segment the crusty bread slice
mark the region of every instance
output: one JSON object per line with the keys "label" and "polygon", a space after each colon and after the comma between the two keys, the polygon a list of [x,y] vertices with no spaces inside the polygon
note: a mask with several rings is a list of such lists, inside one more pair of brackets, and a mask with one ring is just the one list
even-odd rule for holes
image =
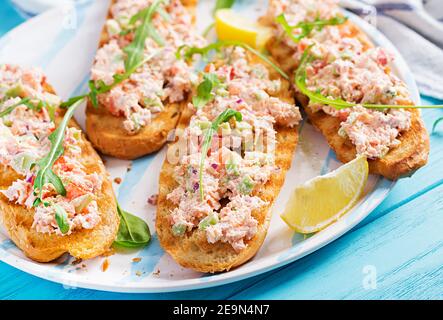
{"label": "crusty bread slice", "polygon": [[86,111],[86,126],[88,137],[93,144],[95,148],[104,154],[113,156],[120,159],[125,159],[132,160],[159,150],[166,142],[169,133],[175,128],[180,117],[180,113],[184,108],[187,102],[170,104],[166,105],[164,111],[160,112],[155,118],[153,118],[150,124],[144,127],[137,133],[133,135],[129,135],[122,126],[123,118],[113,116],[105,107],[99,106],[96,110],[89,101]]}
{"label": "crusty bread slice", "polygon": [[[104,154],[116,157],[122,159],[135,159],[154,152],[160,149],[167,141],[168,135],[176,126],[179,119],[180,113],[188,103],[186,99],[182,102],[178,103],[165,103],[165,109],[153,118],[150,124],[141,129],[140,131],[133,135],[128,134],[123,127],[124,118],[113,116],[104,106],[100,105],[95,109],[89,101],[86,110],[86,129],[88,137],[96,149]],[[195,22],[195,9],[197,0],[181,0],[183,4],[192,15]],[[105,28],[103,28],[100,40],[99,48],[109,41],[109,37]],[[108,18],[112,14],[108,12]],[[117,1],[113,0],[112,4]]]}
{"label": "crusty bread slice", "polygon": [[[30,258],[39,262],[50,262],[67,252],[76,258],[87,259],[95,257],[105,253],[113,243],[119,228],[119,219],[116,202],[111,183],[107,176],[106,170],[101,159],[83,134],[81,161],[88,173],[97,172],[104,177],[101,191],[97,196],[97,202],[101,220],[97,226],[90,230],[84,229],[76,231],[69,235],[63,236],[52,234],[45,234],[37,232],[32,226],[34,213],[34,209],[27,209],[23,206],[11,203],[4,195],[0,193],[0,219],[13,242]],[[10,168],[2,166],[0,170],[0,189],[7,189],[17,178],[24,178]],[[60,109],[60,115],[56,118],[58,124],[61,120],[64,112]],[[68,126],[80,128],[73,119]],[[47,91],[53,93],[53,89],[46,85]]]}
{"label": "crusty bread slice", "polygon": [[[409,130],[401,133],[399,139],[402,144],[390,150],[387,155],[380,159],[369,160],[370,173],[378,174],[392,180],[413,174],[416,170],[423,166],[427,163],[429,152],[429,136],[422,120],[420,111],[416,109],[408,109],[412,114],[412,124]],[[308,116],[309,120],[325,137],[329,145],[335,152],[339,160],[343,162],[348,162],[354,159],[356,155],[356,149],[349,139],[341,137],[338,133],[340,126],[340,120],[321,111],[314,112],[308,107],[309,99],[301,94],[296,94],[296,98],[303,107]],[[273,38],[268,42],[267,47],[271,54],[284,70],[290,74],[294,72],[297,67],[297,62],[292,58],[294,51],[277,38]],[[356,37],[363,45],[365,50],[373,46],[368,38],[356,25],[347,20],[346,24],[347,36]]]}
{"label": "crusty bread slice", "polygon": [[[216,272],[227,271],[246,262],[254,256],[263,243],[268,229],[272,213],[271,208],[284,182],[286,172],[290,167],[298,139],[298,128],[277,127],[276,166],[282,169],[273,175],[266,184],[255,190],[253,194],[268,202],[268,204],[259,210],[255,210],[251,213],[258,222],[258,232],[251,240],[247,241],[247,248],[239,252],[235,251],[230,244],[218,242],[214,244],[208,243],[204,231],[195,229],[181,237],[177,237],[172,234],[171,227],[168,217],[175,206],[165,197],[177,187],[177,183],[174,178],[174,165],[165,160],[160,175],[156,227],[161,246],[182,266],[202,272],[212,273]],[[294,99],[288,82],[282,79],[282,88],[277,97],[287,102],[293,103]],[[187,108],[183,113],[177,131],[183,130],[188,125],[192,112]],[[273,69],[269,69],[272,78],[280,77]],[[251,63],[260,62],[254,57],[250,57]]]}

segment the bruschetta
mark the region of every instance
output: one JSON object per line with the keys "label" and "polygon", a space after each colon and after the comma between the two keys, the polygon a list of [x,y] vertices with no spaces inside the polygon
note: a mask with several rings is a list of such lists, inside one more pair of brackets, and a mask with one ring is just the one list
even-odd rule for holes
{"label": "bruschetta", "polygon": [[[395,106],[413,105],[406,85],[393,74],[390,67],[393,57],[387,50],[374,46],[365,34],[352,22],[345,19],[335,0],[316,1],[312,0],[271,0],[267,14],[261,21],[274,28],[274,37],[268,42],[267,47],[274,58],[286,72],[294,74],[302,68],[305,89],[317,96],[326,97],[330,101],[335,99],[356,104],[348,108],[339,108],[312,100],[296,85],[296,97],[306,112],[310,121],[326,138],[328,143],[342,162],[351,161],[357,155],[364,155],[368,158],[371,173],[378,174],[390,179],[395,179],[409,175],[427,163],[429,151],[429,137],[418,109],[412,108],[396,108]],[[299,66],[306,50],[310,50],[310,60],[303,66]],[[374,109],[375,105],[390,105],[395,107]],[[370,110],[366,105],[373,105]]]}
{"label": "bruschetta", "polygon": [[[56,95],[41,71],[33,68],[24,68],[14,65],[0,65],[0,220],[12,241],[31,259],[41,262],[49,262],[67,252],[77,258],[84,259],[93,258],[106,252],[113,243],[119,228],[119,219],[115,197],[103,163],[74,120],[70,120],[64,132],[60,136],[60,146],[54,154],[55,164],[51,167],[45,162],[47,177],[39,176],[44,162],[54,149],[53,135],[64,118],[65,110],[58,107],[61,101]],[[36,179],[42,179],[41,189],[36,189]],[[63,184],[56,189],[54,179]],[[58,188],[62,188],[62,193],[57,192]]]}
{"label": "bruschetta", "polygon": [[229,270],[246,262],[256,254],[265,239],[271,217],[271,208],[285,179],[285,173],[290,167],[298,138],[297,125],[302,118],[295,104],[289,82],[255,56],[240,47],[229,47],[223,51],[224,57],[206,66],[203,79],[212,81],[212,91],[204,96],[211,98],[202,104],[200,99],[194,99],[185,110],[177,129],[178,140],[170,145],[160,175],[156,229],[161,246],[182,266],[202,272],[214,273]]}
{"label": "bruschetta", "polygon": [[154,13],[150,26],[150,35],[146,38],[144,55],[147,61],[141,66],[127,79],[107,92],[98,96],[99,107],[95,107],[89,102],[86,113],[86,126],[88,137],[96,148],[102,153],[124,159],[133,159],[159,150],[166,142],[169,134],[176,126],[182,110],[187,102],[192,83],[197,77],[191,66],[176,57],[176,50],[183,45],[201,45],[205,40],[194,31],[194,20],[195,0],[146,1],[122,0],[113,0],[103,29],[100,43],[91,72],[91,79],[96,82],[102,81],[106,84],[113,83],[115,75],[122,74],[125,70],[126,49],[136,36],[134,30],[138,26],[135,17],[155,2],[159,9]]}

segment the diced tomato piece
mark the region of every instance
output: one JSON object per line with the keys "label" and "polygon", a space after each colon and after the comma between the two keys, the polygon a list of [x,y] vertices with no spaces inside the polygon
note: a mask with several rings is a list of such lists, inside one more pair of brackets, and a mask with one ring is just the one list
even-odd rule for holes
{"label": "diced tomato piece", "polygon": [[66,186],[67,195],[65,196],[70,200],[74,199],[87,193],[80,187],[72,183],[71,183]]}
{"label": "diced tomato piece", "polygon": [[231,68],[230,73],[230,80],[233,80],[235,76],[235,69],[233,68]]}

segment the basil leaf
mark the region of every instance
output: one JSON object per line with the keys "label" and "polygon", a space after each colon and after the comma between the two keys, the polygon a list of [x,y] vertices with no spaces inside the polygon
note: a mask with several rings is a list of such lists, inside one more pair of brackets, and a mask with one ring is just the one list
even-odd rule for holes
{"label": "basil leaf", "polygon": [[149,242],[151,238],[150,230],[147,224],[141,219],[121,209],[119,205],[117,207],[118,213],[120,217],[120,224],[117,236],[114,242],[116,245],[129,248],[138,248],[146,246]]}
{"label": "basil leaf", "polygon": [[62,234],[66,234],[70,229],[70,225],[69,225],[67,212],[60,206],[56,204],[54,205],[55,211],[55,219],[60,230]]}
{"label": "basil leaf", "polygon": [[196,54],[200,54],[204,60],[208,57],[211,51],[214,50],[218,52],[224,47],[233,46],[237,46],[241,47],[255,55],[262,60],[268,64],[285,79],[289,81],[289,76],[280,68],[266,56],[250,46],[240,41],[235,41],[228,40],[224,41],[218,41],[211,44],[205,47],[190,47],[186,45],[180,46],[177,51],[176,54],[177,59],[182,59],[189,60]]}
{"label": "basil leaf", "polygon": [[34,205],[38,205],[42,200],[42,190],[45,184],[51,183],[54,187],[59,195],[66,196],[66,190],[61,180],[52,170],[53,165],[64,152],[63,144],[64,140],[65,132],[69,122],[73,115],[76,108],[81,104],[82,100],[79,100],[68,109],[57,129],[48,137],[51,143],[51,149],[47,155],[37,162],[38,169],[34,183],[34,192],[38,197],[39,201],[34,202]]}
{"label": "basil leaf", "polygon": [[218,78],[215,74],[207,74],[207,73],[203,75],[203,80],[199,85],[197,88],[197,95],[192,98],[193,105],[198,109],[205,106],[208,103],[214,99],[214,95],[212,94],[212,90],[217,87],[220,83],[219,79]]}
{"label": "basil leaf", "polygon": [[199,171],[199,188],[200,194],[202,201],[204,198],[203,181],[204,163],[206,156],[207,158],[207,153],[211,144],[213,136],[217,131],[221,124],[229,121],[233,116],[238,121],[242,121],[242,114],[238,111],[229,108],[224,111],[213,121],[211,125],[207,130],[204,136],[201,149],[201,155]]}

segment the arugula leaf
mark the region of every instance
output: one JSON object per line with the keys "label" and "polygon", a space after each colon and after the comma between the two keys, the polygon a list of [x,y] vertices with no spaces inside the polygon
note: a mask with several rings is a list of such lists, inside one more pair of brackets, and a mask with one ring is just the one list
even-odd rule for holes
{"label": "arugula leaf", "polygon": [[440,122],[443,122],[443,117],[442,117],[438,119],[434,122],[432,130],[432,134],[433,133],[435,132],[437,127]]}
{"label": "arugula leaf", "polygon": [[[48,112],[50,118],[54,123],[55,119],[55,116],[56,110],[58,106],[56,105],[50,104],[42,100],[40,100],[34,110],[40,110],[43,108],[45,108]],[[28,107],[29,109],[29,106]]]}
{"label": "arugula leaf", "polygon": [[152,18],[155,12],[157,11],[160,4],[165,2],[165,0],[155,0],[152,5],[144,9],[131,18],[130,23],[134,24],[137,20],[141,19],[142,21],[141,25],[138,27],[136,29],[133,41],[127,46],[123,50],[127,55],[125,62],[125,71],[132,70],[144,59],[145,42],[148,36],[150,36],[160,45],[164,45],[164,41],[159,37],[152,25]]}
{"label": "arugula leaf", "polygon": [[130,78],[130,77],[136,70],[147,62],[155,56],[159,54],[162,51],[158,51],[140,61],[130,69],[121,74],[115,74],[113,77],[114,81],[112,84],[108,85],[102,80],[95,82],[91,80],[89,82],[89,86],[91,90],[88,96],[89,96],[94,107],[98,106],[97,96],[104,93],[108,92],[116,86],[126,80]]}
{"label": "arugula leaf", "polygon": [[159,7],[157,10],[157,13],[167,22],[171,22],[172,18],[171,17],[166,11],[164,8]]}
{"label": "arugula leaf", "polygon": [[57,107],[56,105],[52,105],[42,100],[34,99],[30,100],[32,99],[27,97],[22,99],[18,102],[13,105],[8,107],[4,110],[0,112],[0,118],[1,118],[9,114],[16,108],[21,105],[25,105],[28,109],[36,111],[40,111],[44,108],[47,110],[51,120],[55,122],[55,114]]}
{"label": "arugula leaf", "polygon": [[77,102],[84,99],[84,98],[88,97],[88,94],[84,94],[84,95],[72,97],[67,100],[68,101],[63,102],[60,104],[60,108],[68,108],[70,107]]}
{"label": "arugula leaf", "polygon": [[70,225],[69,225],[67,212],[59,205],[57,204],[54,205],[55,213],[55,219],[60,230],[62,234],[66,234],[70,229]]}
{"label": "arugula leaf", "polygon": [[203,107],[208,103],[214,99],[214,95],[212,94],[212,90],[218,86],[219,86],[220,82],[218,78],[215,74],[211,74],[205,73],[203,76],[203,81],[198,85],[197,90],[197,95],[192,98],[193,105],[197,108],[199,108]]}
{"label": "arugula leaf", "polygon": [[[18,102],[6,108],[2,111],[0,113],[0,118],[1,118],[9,114],[16,108],[21,105],[25,105],[29,107],[30,106],[34,107],[32,106],[34,105],[30,104],[30,100],[29,98],[26,98],[22,99]],[[1,110],[1,106],[0,108]]]}
{"label": "arugula leaf", "polygon": [[44,158],[40,159],[37,163],[38,170],[34,182],[34,194],[38,196],[33,205],[36,206],[43,202],[42,197],[42,191],[45,184],[50,183],[53,185],[57,193],[63,196],[66,196],[66,190],[60,178],[52,170],[53,165],[64,152],[63,144],[64,140],[65,132],[69,122],[73,115],[76,108],[81,104],[82,100],[79,100],[68,109],[57,129],[48,137],[51,143],[51,148],[49,153]]}
{"label": "arugula leaf", "polygon": [[150,242],[151,236],[149,228],[145,221],[121,209],[119,205],[117,206],[118,213],[120,217],[120,223],[118,233],[116,238],[114,242],[116,245],[128,248],[138,248],[146,246]]}
{"label": "arugula leaf", "polygon": [[102,80],[95,81],[90,80],[88,84],[90,90],[88,94],[73,97],[61,104],[61,108],[67,108],[86,97],[88,97],[94,108],[98,108],[98,95],[108,92],[121,83],[126,80],[140,67],[155,56],[159,54],[161,50],[154,53],[148,57],[144,57],[144,51],[146,38],[150,36],[157,41],[162,41],[152,25],[152,18],[154,13],[161,11],[160,4],[167,0],[156,0],[152,5],[144,9],[133,16],[130,21],[131,24],[135,24],[139,19],[143,20],[141,25],[135,29],[134,40],[122,50],[127,54],[125,61],[125,72],[121,74],[115,74],[113,77],[113,82],[108,85]]}
{"label": "arugula leaf", "polygon": [[93,106],[96,108],[98,107],[98,95],[109,92],[111,90],[116,86],[129,78],[137,69],[162,51],[159,51],[141,61],[136,65],[132,69],[128,70],[121,74],[116,74],[113,76],[114,82],[111,84],[107,85],[104,81],[100,80],[96,81],[90,80],[88,84],[90,91],[89,93],[71,98],[64,102],[59,106],[62,108],[68,108],[77,102],[82,100],[87,97],[89,98]]}
{"label": "arugula leaf", "polygon": [[[307,21],[302,21],[298,23],[298,24],[294,26],[290,26],[283,13],[276,18],[277,23],[279,23],[283,28],[285,32],[293,41],[297,43],[303,38],[309,36],[314,29],[320,31],[326,26],[330,26],[343,24],[347,21],[347,17],[342,16],[338,16],[325,20],[318,18],[311,22]],[[292,34],[294,29],[299,29],[301,30],[300,34],[296,35]]]}
{"label": "arugula leaf", "polygon": [[203,181],[204,163],[210,146],[214,135],[218,130],[221,124],[229,121],[233,116],[238,121],[242,121],[242,114],[238,111],[229,108],[220,113],[219,115],[212,123],[210,127],[207,130],[204,136],[201,149],[201,157],[199,169],[199,188],[200,194],[202,201],[204,198]]}
{"label": "arugula leaf", "polygon": [[201,55],[203,59],[207,59],[211,51],[215,50],[216,52],[220,52],[221,48],[231,46],[237,46],[241,47],[255,55],[262,60],[268,64],[284,78],[289,80],[289,76],[266,56],[250,46],[240,41],[227,40],[225,41],[218,41],[208,45],[204,47],[190,47],[186,45],[183,45],[179,47],[176,53],[177,59],[183,59],[188,60],[192,59],[193,55],[197,54]]}
{"label": "arugula leaf", "polygon": [[309,98],[311,102],[320,104],[324,105],[328,105],[338,110],[348,108],[354,107],[360,105],[366,108],[371,109],[402,109],[425,108],[430,109],[439,108],[443,108],[443,105],[427,105],[423,106],[407,105],[390,105],[358,103],[351,103],[339,98],[335,99],[329,98],[325,96],[318,92],[311,91],[307,88],[306,81],[306,66],[313,58],[310,54],[310,50],[312,46],[310,46],[304,51],[300,61],[299,66],[296,71],[295,76],[295,83],[300,92]]}

